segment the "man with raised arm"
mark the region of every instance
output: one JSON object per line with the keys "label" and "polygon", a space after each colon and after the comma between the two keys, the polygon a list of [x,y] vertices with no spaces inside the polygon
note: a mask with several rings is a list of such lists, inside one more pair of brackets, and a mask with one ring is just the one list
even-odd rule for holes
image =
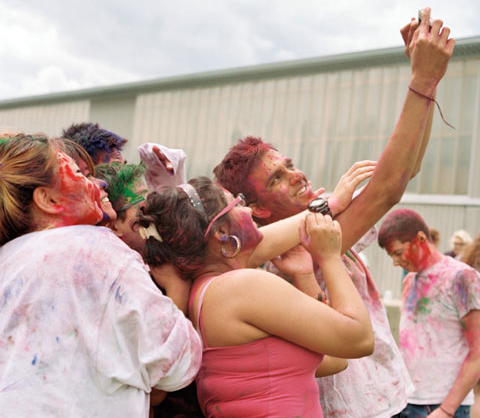
{"label": "man with raised arm", "polygon": [[[318,379],[324,416],[330,418],[381,418],[390,417],[400,412],[407,403],[407,396],[413,388],[399,351],[391,334],[385,310],[378,291],[368,271],[352,247],[392,206],[399,202],[410,179],[418,172],[429,137],[431,114],[436,88],[446,70],[456,42],[448,37],[450,32],[438,19],[429,26],[430,11],[427,7],[422,22],[416,30],[417,24],[413,21],[402,30],[407,53],[410,57],[412,73],[403,108],[395,129],[380,157],[369,183],[352,201],[345,201],[336,194],[327,203],[319,201],[304,173],[297,169],[291,160],[281,154],[272,146],[258,138],[248,137],[238,142],[214,170],[217,180],[234,194],[243,193],[253,211],[254,217],[258,223],[265,225],[301,212],[309,207],[326,214],[330,212],[341,225],[343,233],[342,247],[344,264],[369,310],[375,335],[375,352],[370,356],[350,362],[347,370],[336,375]],[[342,180],[347,188],[371,171],[372,163],[367,162],[355,164]],[[317,274],[317,279],[322,282],[321,274]]]}

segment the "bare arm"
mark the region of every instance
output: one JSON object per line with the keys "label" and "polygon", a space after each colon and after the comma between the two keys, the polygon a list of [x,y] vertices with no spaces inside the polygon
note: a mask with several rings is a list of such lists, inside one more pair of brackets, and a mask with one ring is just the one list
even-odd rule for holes
{"label": "bare arm", "polygon": [[348,361],[349,360],[330,356],[324,356],[324,357],[321,363],[318,367],[315,374],[316,377],[322,377],[331,375],[336,374],[344,370],[348,367]]}
{"label": "bare arm", "polygon": [[295,290],[292,286],[273,275],[264,274],[264,279],[255,281],[255,290],[245,301],[245,305],[241,313],[243,320],[271,334],[276,335],[317,352],[337,357],[350,358],[359,357],[370,354],[373,350],[373,334],[367,309],[349,276],[340,258],[341,232],[339,224],[327,216],[309,214],[304,222],[304,226],[301,230],[302,243],[317,261],[321,267],[326,284],[330,294],[331,308],[315,299]]}
{"label": "bare arm", "polygon": [[[347,209],[336,218],[340,223],[344,232],[343,236],[342,251],[346,251],[393,206],[399,202],[414,171],[415,167],[419,167],[422,147],[422,141],[432,102],[409,90],[398,122],[392,135],[379,159],[377,166],[371,180],[362,192],[352,202]],[[448,28],[442,28],[442,22],[438,20],[434,21],[430,30],[428,24],[430,9],[425,9],[425,18],[414,35],[410,48],[412,73],[410,84],[413,88],[428,96],[434,96],[437,85],[445,73],[448,62],[453,52],[455,41],[448,38],[450,32]]]}
{"label": "bare arm", "polygon": [[[412,173],[411,178],[415,177],[418,173],[420,171],[421,165],[430,137],[435,107],[434,106],[430,106],[427,122],[425,126],[421,145],[415,166]],[[418,27],[418,23],[414,17],[407,25],[400,30],[402,38],[405,44],[405,52],[408,58],[410,58],[410,46],[413,39],[414,33]]]}
{"label": "bare arm", "polygon": [[472,310],[461,320],[464,327],[464,334],[467,340],[469,347],[469,351],[462,365],[454,384],[449,393],[441,405],[444,410],[438,408],[431,413],[427,418],[446,418],[450,416],[446,412],[453,415],[470,390],[474,387],[479,380],[480,376],[480,310]]}
{"label": "bare arm", "polygon": [[262,227],[260,229],[263,235],[263,239],[258,245],[248,261],[248,267],[255,268],[272,259],[277,256],[286,252],[300,243],[299,228],[302,220],[309,211],[304,211],[298,214]]}
{"label": "bare arm", "polygon": [[427,118],[427,122],[425,127],[421,145],[414,169],[413,170],[410,178],[414,177],[419,173],[423,159],[430,137],[434,113],[434,108],[433,103],[430,107],[429,113]]}

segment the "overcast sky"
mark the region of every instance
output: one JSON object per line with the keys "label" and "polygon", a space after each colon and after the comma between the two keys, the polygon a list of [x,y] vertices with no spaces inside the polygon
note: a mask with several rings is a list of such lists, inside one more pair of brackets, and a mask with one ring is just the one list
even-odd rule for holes
{"label": "overcast sky", "polygon": [[195,0],[0,0],[0,100],[164,77],[295,59],[321,56],[403,45],[398,30],[417,14],[417,10],[427,5],[432,6],[432,16],[443,20],[452,30],[452,35],[456,39],[480,35],[480,0],[429,0],[429,4],[412,0]]}

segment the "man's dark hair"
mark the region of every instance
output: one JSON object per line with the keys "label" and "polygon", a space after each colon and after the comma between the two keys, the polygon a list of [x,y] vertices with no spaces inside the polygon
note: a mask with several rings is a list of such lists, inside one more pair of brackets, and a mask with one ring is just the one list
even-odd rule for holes
{"label": "man's dark hair", "polygon": [[256,202],[257,198],[254,187],[250,182],[248,178],[252,171],[265,154],[271,150],[278,151],[270,144],[265,142],[259,137],[248,136],[243,139],[238,140],[237,144],[233,146],[218,165],[213,170],[217,182],[234,195],[241,193],[245,196],[247,203],[251,203]]}
{"label": "man's dark hair", "polygon": [[99,163],[98,155],[102,152],[109,154],[113,152],[115,148],[121,151],[127,140],[112,132],[99,127],[98,123],[82,123],[78,124],[73,124],[68,128],[63,131],[63,137],[71,140],[79,144],[88,152],[95,164]]}
{"label": "man's dark hair", "polygon": [[380,228],[378,235],[378,243],[381,248],[386,248],[392,241],[397,240],[402,243],[409,242],[416,237],[419,231],[423,231],[425,234],[429,242],[432,242],[431,236],[428,227],[422,217],[415,211],[408,209],[399,209],[391,212],[386,216]]}

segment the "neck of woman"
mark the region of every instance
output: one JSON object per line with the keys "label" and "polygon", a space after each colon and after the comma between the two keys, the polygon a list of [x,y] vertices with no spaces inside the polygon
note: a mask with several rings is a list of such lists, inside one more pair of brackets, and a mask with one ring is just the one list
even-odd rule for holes
{"label": "neck of woman", "polygon": [[238,269],[247,268],[249,254],[244,254],[241,252],[234,257],[228,258],[223,255],[220,246],[217,248],[209,248],[203,264],[197,271],[195,275],[195,280],[207,276],[217,276],[226,272]]}

